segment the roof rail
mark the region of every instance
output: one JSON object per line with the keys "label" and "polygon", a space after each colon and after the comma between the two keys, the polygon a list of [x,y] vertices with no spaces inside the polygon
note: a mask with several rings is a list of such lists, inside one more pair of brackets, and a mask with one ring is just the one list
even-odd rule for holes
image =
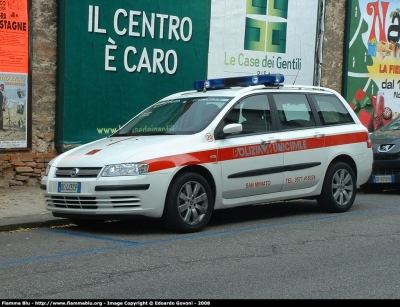
{"label": "roof rail", "polygon": [[315,86],[299,85],[283,85],[284,88],[297,89],[301,90],[302,89],[309,89],[318,91],[322,91],[331,93],[338,94],[338,92],[332,89],[324,87],[319,86]]}

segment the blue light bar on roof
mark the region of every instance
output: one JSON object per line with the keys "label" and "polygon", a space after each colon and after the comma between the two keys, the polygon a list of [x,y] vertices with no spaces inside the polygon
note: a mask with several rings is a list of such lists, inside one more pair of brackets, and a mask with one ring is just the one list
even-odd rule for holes
{"label": "blue light bar on roof", "polygon": [[223,78],[204,80],[199,80],[194,82],[194,87],[196,90],[213,89],[227,88],[237,86],[241,86],[243,87],[257,85],[278,85],[284,82],[284,76],[281,74],[267,74],[265,75],[258,75],[237,77]]}

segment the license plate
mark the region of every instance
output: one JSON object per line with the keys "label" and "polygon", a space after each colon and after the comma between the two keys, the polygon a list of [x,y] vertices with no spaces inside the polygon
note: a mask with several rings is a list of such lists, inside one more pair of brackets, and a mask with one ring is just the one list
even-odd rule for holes
{"label": "license plate", "polygon": [[372,176],[372,179],[374,183],[393,183],[394,181],[394,176],[392,175],[383,175],[379,176]]}
{"label": "license plate", "polygon": [[61,193],[80,193],[81,191],[81,182],[77,182],[73,183],[69,182],[58,182],[58,192]]}

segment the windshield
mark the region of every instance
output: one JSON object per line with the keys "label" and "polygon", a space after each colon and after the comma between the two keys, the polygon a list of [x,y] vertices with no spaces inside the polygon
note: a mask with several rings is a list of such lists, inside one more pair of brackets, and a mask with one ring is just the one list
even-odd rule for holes
{"label": "windshield", "polygon": [[381,131],[385,131],[400,130],[400,116],[394,119],[386,125],[379,130]]}
{"label": "windshield", "polygon": [[184,98],[160,101],[154,104],[133,118],[112,136],[142,135],[185,134],[194,134],[204,129],[216,116],[219,112],[232,98],[230,97],[202,97],[192,98]]}

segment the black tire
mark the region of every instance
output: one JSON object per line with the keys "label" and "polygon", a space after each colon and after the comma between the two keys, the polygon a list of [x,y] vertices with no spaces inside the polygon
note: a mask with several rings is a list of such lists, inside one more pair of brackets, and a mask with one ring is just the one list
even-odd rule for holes
{"label": "black tire", "polygon": [[350,209],[354,202],[357,190],[355,174],[350,166],[343,162],[336,162],[329,167],[324,179],[323,187],[320,195],[317,199],[319,205],[323,211],[328,212],[337,213],[344,212]]}
{"label": "black tire", "polygon": [[167,193],[163,215],[161,221],[164,226],[170,230],[182,233],[191,233],[200,231],[207,225],[211,217],[214,206],[214,201],[212,192],[210,186],[204,178],[198,174],[194,173],[184,173],[177,176],[171,183]]}

